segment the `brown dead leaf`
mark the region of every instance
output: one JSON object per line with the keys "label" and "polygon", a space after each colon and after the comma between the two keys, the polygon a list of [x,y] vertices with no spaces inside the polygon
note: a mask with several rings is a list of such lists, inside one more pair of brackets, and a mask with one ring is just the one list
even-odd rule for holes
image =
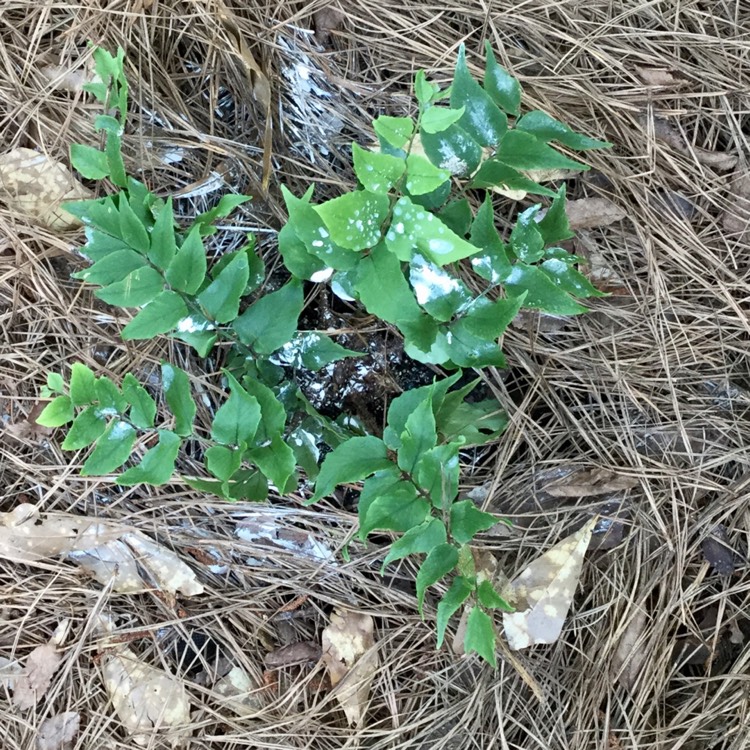
{"label": "brown dead leaf", "polygon": [[734,572],[739,561],[739,557],[730,545],[726,527],[722,524],[718,524],[711,531],[710,535],[702,541],[701,546],[704,557],[718,575],[725,576],[731,575]]}
{"label": "brown dead leaf", "polygon": [[329,5],[318,10],[313,15],[313,22],[316,38],[321,45],[325,46],[331,43],[331,32],[337,31],[343,27],[345,16],[343,12],[337,8]]}
{"label": "brown dead leaf", "polygon": [[595,516],[577,532],[558,543],[534,561],[510,583],[506,591],[500,593],[517,608],[517,612],[503,613],[505,635],[511,650],[518,650],[537,644],[551,644],[558,639],[577,586],[584,558],[597,519]]}
{"label": "brown dead leaf", "polygon": [[80,715],[72,710],[55,715],[43,721],[39,728],[36,739],[36,750],[72,750],[76,736],[79,730],[80,722]]}
{"label": "brown dead leaf", "polygon": [[0,513],[0,557],[17,562],[31,563],[60,556],[76,563],[103,585],[111,585],[113,590],[120,593],[135,593],[155,588],[170,594],[180,593],[190,596],[202,593],[203,587],[197,580],[194,572],[172,551],[158,544],[139,532],[132,531],[124,525],[105,523],[70,514],[56,513],[47,514],[43,519],[32,504],[21,504],[8,513]]}
{"label": "brown dead leaf", "polygon": [[231,710],[238,715],[244,715],[261,709],[264,705],[262,698],[263,687],[254,680],[239,666],[235,666],[214,684],[214,690],[221,698],[221,702]]}
{"label": "brown dead leaf", "polygon": [[620,475],[610,470],[599,468],[579,468],[564,477],[543,485],[542,490],[553,497],[584,497],[604,494],[632,488],[638,486],[640,481],[636,478]]}
{"label": "brown dead leaf", "polygon": [[635,70],[638,76],[647,86],[662,87],[667,87],[673,89],[681,88],[687,85],[689,81],[678,74],[667,68],[661,67],[651,67],[635,66]]}
{"label": "brown dead leaf", "polygon": [[264,659],[266,666],[273,668],[277,668],[290,665],[307,663],[317,661],[321,656],[321,647],[312,641],[304,641],[293,643],[275,650],[267,654]]}
{"label": "brown dead leaf", "polygon": [[271,109],[272,105],[270,81],[258,63],[246,42],[239,25],[237,17],[225,4],[222,0],[217,0],[219,18],[235,47],[233,51],[237,54],[245,68],[251,87],[254,99],[262,106],[265,123],[263,145],[263,171],[261,185],[263,192],[267,191],[271,172],[272,144],[272,118]]}
{"label": "brown dead leaf", "polygon": [[644,608],[638,608],[628,623],[619,640],[617,648],[613,656],[611,666],[613,676],[624,687],[631,692],[640,674],[648,652],[645,646],[643,637],[648,621],[648,615]]}
{"label": "brown dead leaf", "polygon": [[62,621],[58,627],[49,642],[36,647],[29,655],[24,663],[22,673],[12,681],[13,693],[13,703],[20,710],[26,710],[33,707],[46,692],[61,661],[58,649],[64,639],[69,625],[68,621]]}
{"label": "brown dead leaf", "polygon": [[173,748],[182,745],[190,735],[190,702],[183,682],[176,677],[141,661],[133,651],[127,648],[121,648],[117,652],[105,655],[102,660],[103,681],[116,715],[135,743],[142,746],[152,745],[155,732],[164,733]]}
{"label": "brown dead leaf", "polygon": [[334,693],[346,715],[349,725],[360,725],[364,717],[364,710],[367,703],[371,684],[379,664],[378,654],[375,648],[373,633],[374,624],[371,616],[341,609],[335,609],[331,616],[329,626],[323,630],[321,639],[323,660],[327,667]]}
{"label": "brown dead leaf", "polygon": [[67,91],[73,93],[79,93],[83,91],[84,84],[91,83],[94,78],[91,69],[81,67],[74,69],[63,65],[49,64],[40,68],[40,73],[52,84],[51,89]]}
{"label": "brown dead leaf", "polygon": [[28,148],[17,148],[0,156],[0,199],[11,209],[26,219],[40,224],[51,229],[62,230],[80,226],[80,221],[60,207],[62,202],[72,200],[82,200],[90,198],[94,195],[73,177],[67,167],[48,156]]}
{"label": "brown dead leaf", "polygon": [[712,151],[688,144],[680,131],[663,118],[653,118],[650,123],[642,118],[643,123],[652,127],[655,138],[670,146],[681,153],[688,155],[693,155],[700,164],[711,167],[719,171],[728,171],[734,168],[738,161],[738,156],[722,152]]}
{"label": "brown dead leaf", "polygon": [[626,210],[606,198],[585,198],[577,200],[568,201],[566,205],[566,213],[572,230],[587,229],[611,224],[622,219],[626,216]]}
{"label": "brown dead leaf", "polygon": [[742,236],[750,230],[750,173],[744,171],[735,173],[731,180],[729,188],[730,196],[730,205],[724,213],[722,219],[722,225],[725,232]]}

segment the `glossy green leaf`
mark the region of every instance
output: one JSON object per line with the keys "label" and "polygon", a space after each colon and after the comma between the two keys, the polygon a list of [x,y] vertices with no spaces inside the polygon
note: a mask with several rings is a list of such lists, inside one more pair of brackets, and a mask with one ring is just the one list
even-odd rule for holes
{"label": "glossy green leaf", "polygon": [[106,153],[98,149],[78,143],[73,143],[70,147],[70,154],[71,164],[84,178],[94,180],[101,180],[110,175],[109,167]]}
{"label": "glossy green leaf", "polygon": [[578,303],[567,293],[556,285],[549,276],[541,268],[525,264],[519,261],[513,265],[512,271],[505,281],[506,292],[511,296],[521,296],[525,291],[527,294],[523,302],[523,307],[539,309],[552,314],[561,315],[572,315],[585,312],[586,308]]}
{"label": "glossy green leaf", "polygon": [[477,587],[477,597],[480,604],[487,609],[500,609],[507,612],[513,612],[514,608],[505,600],[499,595],[492,584],[489,580],[482,580]]}
{"label": "glossy green leaf", "polygon": [[448,203],[437,213],[437,217],[456,234],[461,237],[465,237],[468,233],[472,224],[473,219],[473,215],[470,203],[465,197]]}
{"label": "glossy green leaf", "polygon": [[409,261],[415,252],[419,252],[430,260],[441,266],[452,263],[477,253],[479,249],[454,233],[441,221],[431,213],[416,205],[408,197],[401,197],[393,207],[393,218],[386,236],[386,246],[400,261]]}
{"label": "glossy green leaf", "polygon": [[107,426],[106,421],[99,413],[99,409],[95,406],[89,406],[80,412],[75,418],[67,433],[64,441],[61,446],[63,450],[78,450],[86,447],[97,440],[103,433]]}
{"label": "glossy green leaf", "polygon": [[246,392],[257,399],[261,409],[262,418],[254,438],[257,444],[262,444],[271,440],[274,436],[281,435],[286,424],[287,414],[283,404],[279,400],[273,390],[256,378],[247,375],[242,380],[242,385]]}
{"label": "glossy green leaf", "polygon": [[170,336],[184,342],[195,349],[199,356],[203,357],[207,357],[216,341],[218,336],[214,325],[199,313],[192,313],[178,322],[176,330]]}
{"label": "glossy green leaf", "polygon": [[420,122],[420,126],[424,132],[431,134],[442,132],[462,118],[465,111],[465,107],[461,106],[454,108],[438,107],[434,106],[427,109],[423,114]]}
{"label": "glossy green leaf", "polygon": [[457,612],[469,597],[473,593],[474,589],[471,583],[461,576],[456,576],[453,581],[450,588],[442,598],[437,607],[437,648],[441,647],[444,640],[445,633],[448,623],[453,615]]}
{"label": "glossy green leaf", "polygon": [[116,481],[119,485],[129,486],[143,483],[158,486],[168,482],[174,473],[176,458],[182,442],[179,436],[168,430],[158,430],[159,440],[157,445],[147,451],[137,466],[129,468],[118,477]]}
{"label": "glossy green leaf", "polygon": [[450,393],[436,417],[439,432],[445,441],[463,440],[467,446],[484,444],[499,437],[508,425],[508,416],[499,403],[493,399],[489,399],[477,402],[456,401],[450,400]]}
{"label": "glossy green leaf", "polygon": [[446,510],[457,496],[460,471],[458,453],[463,441],[439,445],[423,453],[416,465],[413,476],[418,484],[429,496],[434,507],[440,510]]}
{"label": "glossy green leaf", "polygon": [[65,384],[62,376],[58,373],[51,372],[47,374],[46,385],[50,392],[55,393],[63,393],[65,389]]}
{"label": "glossy green leaf", "polygon": [[439,87],[435,84],[428,81],[424,70],[418,70],[415,75],[414,86],[415,95],[419,104],[424,106],[434,100],[439,91]]}
{"label": "glossy green leaf", "polygon": [[436,547],[446,542],[447,536],[445,526],[442,521],[436,518],[430,518],[417,526],[411,528],[393,543],[381,567],[381,573],[388,564],[413,554],[426,554]]}
{"label": "glossy green leaf", "polygon": [[309,252],[304,242],[298,237],[292,224],[287,222],[281,229],[278,236],[278,249],[282,257],[285,266],[295,277],[308,280],[314,276],[324,271],[327,267],[326,263],[316,256]]}
{"label": "glossy green leaf", "polygon": [[426,452],[435,447],[437,440],[437,435],[435,417],[433,411],[432,396],[430,392],[427,397],[421,402],[407,418],[404,431],[400,437],[400,446],[398,450],[398,464],[401,469],[409,474],[413,473],[419,460]]}
{"label": "glossy green leaf", "polygon": [[162,380],[162,385],[167,403],[175,419],[174,433],[182,437],[190,436],[193,431],[193,422],[197,411],[195,402],[192,397],[189,377],[185,371],[164,361],[161,366]]}
{"label": "glossy green leaf", "polygon": [[415,124],[411,118],[382,115],[373,121],[373,125],[375,132],[380,138],[396,148],[400,149],[404,148],[414,132]]}
{"label": "glossy green leaf", "polygon": [[420,616],[422,612],[426,589],[437,582],[455,568],[458,561],[458,552],[455,546],[447,543],[443,543],[433,548],[427,556],[419,570],[416,581],[416,589]]}
{"label": "glossy green leaf", "polygon": [[[423,523],[430,513],[430,504],[424,499],[418,496],[416,489],[413,484],[402,480],[397,480],[385,493],[371,498],[363,514],[360,508],[360,523],[359,536],[363,541],[371,531],[378,530],[407,531]],[[365,483],[373,481],[374,477]]]}
{"label": "glossy green leaf", "polygon": [[519,297],[492,301],[485,297],[480,297],[476,299],[462,311],[461,318],[450,327],[454,336],[462,337],[464,332],[489,341],[494,341],[504,332],[518,313],[524,301],[524,294]]}
{"label": "glossy green leaf", "polygon": [[406,428],[406,422],[415,409],[432,394],[432,401],[433,413],[437,413],[450,387],[456,383],[461,376],[459,371],[450,376],[439,380],[434,383],[406,391],[391,401],[387,415],[388,424],[384,431],[383,436],[386,445],[393,450],[397,450],[401,445],[401,435]]}
{"label": "glossy green leaf", "polygon": [[387,469],[392,466],[392,462],[388,459],[386,447],[382,440],[373,436],[353,437],[340,445],[327,455],[320,469],[314,495],[309,502],[315,502],[330,494],[338,484],[357,482],[379,470]]}
{"label": "glossy green leaf", "polygon": [[505,368],[507,363],[499,346],[495,340],[474,335],[467,330],[463,321],[457,321],[450,326],[449,332],[446,337],[448,358],[453,364],[459,367],[469,367],[478,369],[486,367],[492,367]]}
{"label": "glossy green leaf", "polygon": [[131,373],[127,373],[124,377],[122,383],[122,389],[123,395],[131,405],[129,416],[131,422],[137,427],[141,429],[149,429],[153,427],[157,408],[155,401],[148,392]]}
{"label": "glossy green leaf", "polygon": [[[381,243],[359,264],[356,285],[356,290],[358,297],[369,313],[391,323],[404,319],[418,319],[421,310],[405,277],[399,260]],[[388,290],[387,294],[382,293],[384,289]]]}
{"label": "glossy green leaf", "polygon": [[438,133],[430,133],[420,130],[421,143],[425,153],[432,163],[454,175],[464,176],[473,173],[482,159],[483,154],[481,145],[459,125],[455,124]]}
{"label": "glossy green leaf", "polygon": [[388,199],[385,195],[365,190],[358,190],[337,197],[315,207],[316,212],[323,220],[332,240],[341,247],[354,251],[360,251],[374,246],[381,240],[381,226],[385,219],[389,209]]}
{"label": "glossy green leaf", "polygon": [[52,428],[61,426],[66,424],[74,419],[74,408],[70,397],[65,395],[60,395],[47,404],[37,419],[36,423],[43,426]]}
{"label": "glossy green leaf", "polygon": [[136,437],[136,430],[125,421],[114,419],[96,442],[94,450],[84,464],[80,472],[82,476],[96,476],[108,474],[119,468],[130,456]]}
{"label": "glossy green leaf", "polygon": [[214,445],[207,449],[204,457],[207,470],[218,479],[225,480],[229,479],[239,468],[242,462],[243,454],[242,450],[222,445]]}
{"label": "glossy green leaf", "polygon": [[398,327],[404,337],[404,344],[406,353],[415,360],[419,358],[411,351],[414,349],[426,352],[430,351],[434,344],[439,333],[439,323],[425,312],[421,312],[417,318],[403,319],[397,321]]}
{"label": "glossy green leaf", "polygon": [[301,283],[297,279],[293,279],[277,291],[267,294],[256,301],[232,323],[232,327],[237,333],[242,342],[253,349],[258,354],[270,354],[291,340],[297,328],[297,323],[304,301]]}
{"label": "glossy green leaf", "polygon": [[150,267],[146,266],[134,270],[123,279],[96,290],[95,296],[107,303],[115,306],[127,308],[141,307],[153,301],[164,290],[164,280],[159,272]]}
{"label": "glossy green leaf", "polygon": [[96,399],[96,378],[93,372],[81,362],[74,362],[70,370],[70,398],[74,406],[80,406],[84,404],[92,404]]}
{"label": "glossy green leaf", "polygon": [[496,525],[499,519],[493,515],[479,510],[470,499],[452,503],[450,511],[450,532],[453,539],[460,544],[465,544],[471,541],[478,532],[486,530]]}
{"label": "glossy green leaf", "polygon": [[258,469],[239,469],[231,479],[223,483],[222,491],[225,498],[233,500],[247,500],[258,502],[265,500],[268,495],[268,481]]}
{"label": "glossy green leaf", "polygon": [[406,168],[405,159],[378,152],[369,151],[362,148],[354,142],[352,148],[354,171],[359,181],[365,189],[374,193],[388,193],[402,176]]}
{"label": "glossy green leaf", "polygon": [[147,254],[150,248],[150,243],[149,236],[141,220],[135,213],[127,199],[125,193],[119,193],[119,209],[120,231],[122,239],[128,243],[132,248],[141,253]]}
{"label": "glossy green leaf", "polygon": [[240,194],[226,194],[221,197],[217,205],[213,208],[197,216],[195,220],[196,225],[200,225],[200,233],[204,236],[212,234],[217,230],[210,226],[218,219],[227,217],[238,207],[252,200],[251,196]]}
{"label": "glossy green leaf", "polygon": [[270,443],[254,448],[246,454],[248,460],[255,464],[274,486],[283,494],[286,490],[287,484],[294,473],[296,466],[295,454],[291,447],[278,434],[273,436]]}
{"label": "glossy green leaf", "polygon": [[123,415],[128,407],[128,402],[121,390],[106,376],[102,376],[96,379],[95,386],[96,396],[99,403],[99,411],[102,416],[108,416]]}
{"label": "glossy green leaf", "polygon": [[484,89],[497,105],[501,107],[506,113],[516,116],[520,113],[521,89],[519,82],[504,68],[498,64],[495,57],[489,41],[485,41],[486,63],[484,81]]}
{"label": "glossy green leaf", "polygon": [[180,321],[188,316],[188,310],[181,296],[172,291],[165,290],[158,295],[135,316],[132,321],[125,326],[121,333],[122,340],[150,339],[161,333],[166,333],[175,329]]}
{"label": "glossy green leaf", "polygon": [[568,169],[579,171],[587,171],[589,167],[579,162],[569,159],[531,134],[516,129],[507,132],[502,138],[495,159],[500,162],[516,169],[531,170]]}
{"label": "glossy green leaf", "polygon": [[541,207],[537,204],[526,209],[518,217],[510,237],[510,246],[514,254],[525,263],[533,263],[541,259],[544,253],[544,241],[536,223],[536,217]]}
{"label": "glossy green leaf", "polygon": [[72,277],[93,284],[104,286],[122,280],[134,271],[146,267],[146,262],[140,254],[130,249],[114,251],[96,261],[92,266],[72,274]]}
{"label": "glossy green leaf", "polygon": [[496,637],[492,619],[477,606],[474,606],[469,615],[465,634],[464,645],[466,653],[476,652],[482,658],[493,667],[497,666],[495,651]]}
{"label": "glossy green leaf", "polygon": [[470,292],[464,283],[422,256],[418,254],[412,258],[410,265],[410,282],[418,303],[435,319],[441,321],[449,321],[459,309],[469,304],[472,298]]}
{"label": "glossy green leaf", "polygon": [[261,410],[259,402],[254,396],[250,395],[230,373],[225,373],[230,389],[230,395],[226,402],[217,410],[212,424],[211,433],[212,439],[221,444],[238,446],[250,444],[255,436],[261,417]]}
{"label": "glossy green leaf", "polygon": [[574,268],[572,264],[558,258],[550,258],[542,263],[539,268],[559,289],[575,297],[583,298],[605,296],[595,288],[587,278]]}
{"label": "glossy green leaf", "polygon": [[[84,230],[87,242],[83,247],[79,248],[79,252],[85,257],[94,262],[98,261],[115,252],[126,250],[133,253],[126,244],[121,239],[114,237],[91,226],[86,226]],[[141,256],[134,253],[142,263],[143,261]]]}
{"label": "glossy green leaf", "polygon": [[556,195],[550,207],[536,226],[541,235],[546,246],[553,245],[571,238],[575,235],[571,230],[565,208],[566,206],[566,187],[563,185]]}
{"label": "glossy green leaf", "polygon": [[523,191],[527,193],[552,197],[556,195],[555,191],[543,186],[522,174],[516,169],[503,163],[496,158],[492,158],[484,161],[472,178],[471,187],[480,188],[496,187],[506,191]]}
{"label": "glossy green leaf", "polygon": [[454,79],[451,89],[451,107],[464,109],[464,113],[458,124],[475,140],[482,146],[495,147],[507,130],[508,125],[507,117],[478,83],[474,80],[469,71],[466,62],[465,46],[462,44],[459,50]]}
{"label": "glossy green leaf", "polygon": [[122,239],[119,213],[112,196],[96,200],[70,201],[63,204],[65,210],[77,217],[88,227],[92,227],[115,238]]}
{"label": "glossy green leaf", "polygon": [[227,323],[235,319],[238,313],[240,300],[245,291],[249,277],[249,269],[246,253],[239,253],[232,260],[197,297],[197,302],[203,309],[208,318],[219,323]]}
{"label": "glossy green leaf", "polygon": [[128,186],[128,180],[122,155],[122,140],[120,132],[108,132],[106,136],[105,149],[110,179],[114,185],[123,188]]}
{"label": "glossy green leaf", "polygon": [[207,264],[205,251],[201,237],[197,227],[193,227],[180,246],[166,271],[166,279],[175,290],[189,294],[195,294],[202,285],[206,275]]}
{"label": "glossy green leaf", "polygon": [[413,196],[430,193],[437,189],[451,177],[450,172],[435,166],[425,157],[411,153],[406,158],[406,176],[405,187],[409,194]]}
{"label": "glossy green leaf", "polygon": [[94,121],[94,128],[96,132],[103,130],[108,133],[119,134],[122,127],[116,118],[105,114],[97,115]]}
{"label": "glossy green leaf", "polygon": [[149,260],[163,272],[169,267],[177,251],[172,196],[169,196],[156,214],[151,236],[151,244],[148,254]]}
{"label": "glossy green leaf", "polygon": [[363,353],[347,349],[336,343],[328,336],[315,331],[297,333],[295,337],[281,348],[274,356],[273,361],[279,364],[297,369],[303,368],[315,372],[331,363],[349,357],[362,357]]}
{"label": "glossy green leaf", "polygon": [[574,131],[567,126],[541,111],[536,110],[527,113],[516,122],[516,129],[530,133],[540,140],[546,142],[555,140],[570,148],[578,150],[586,150],[612,147],[611,143],[591,138]]}

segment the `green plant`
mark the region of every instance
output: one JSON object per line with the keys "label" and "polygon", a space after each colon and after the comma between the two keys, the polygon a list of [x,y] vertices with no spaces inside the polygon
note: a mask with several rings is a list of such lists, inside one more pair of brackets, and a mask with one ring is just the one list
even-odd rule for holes
{"label": "green plant", "polygon": [[[539,111],[519,116],[520,86],[496,61],[488,45],[483,87],[470,77],[462,47],[451,87],[442,92],[419,72],[414,83],[420,110],[417,118],[380,116],[373,122],[380,146],[372,151],[352,145],[358,189],[316,206],[311,203],[313,187],[300,199],[282,187],[290,219],[279,234],[279,250],[292,278],[271,292],[253,237],[244,247],[209,263],[204,242],[217,231],[214,224],[250,198],[231,194],[183,228],[176,221],[171,196],[164,201],[126,173],[120,143],[126,123],[128,86],[123,71],[123,52],[93,51],[99,80],[86,87],[109,112],[96,118],[95,129],[104,135],[104,149],[74,144],[70,162],[85,178],[110,181],[118,190],[106,197],[66,204],[65,208],[85,224],[86,244],[79,250],[93,264],[74,276],[99,287],[94,294],[111,305],[138,310],[121,334],[126,341],[169,335],[208,359],[222,342],[228,398],[220,405],[208,399],[213,415],[208,435],[195,430],[196,407],[190,375],[169,362],[162,363],[161,387],[155,394],[128,373],[120,385],[78,363],[72,367],[68,386],[60,374],[50,374],[42,396],[53,397],[38,422],[51,427],[71,424],[62,447],[74,451],[94,446],[81,471],[85,475],[110,474],[131,463],[115,480],[121,485],[170,482],[182,443],[192,441],[203,456],[207,476],[181,477],[189,486],[230,499],[264,500],[270,484],[281,494],[298,486],[300,472],[317,483],[310,503],[324,498],[340,483],[364,481],[359,503],[360,538],[380,529],[401,533],[386,555],[383,566],[409,555],[426,555],[416,580],[420,613],[427,587],[456,572],[438,607],[438,640],[441,644],[449,618],[470,599],[465,645],[494,665],[495,632],[488,610],[509,607],[475,565],[471,545],[474,536],[499,521],[459,496],[460,450],[498,438],[507,419],[497,400],[466,401],[478,381],[456,388],[463,367],[503,366],[505,360],[496,341],[522,306],[560,314],[577,314],[585,309],[576,299],[600,294],[575,267],[579,260],[557,245],[571,235],[564,209],[565,190],[552,191],[535,181],[533,170],[585,167],[548,146],[553,139],[578,150],[609,145],[576,133]],[[304,283],[329,281],[334,292],[401,330],[410,357],[457,371],[429,386],[409,390],[391,403],[383,436],[364,433],[318,414],[294,382],[297,369],[317,370],[344,357],[358,356],[319,331],[298,331]],[[495,226],[492,190],[534,192],[553,199],[543,218],[541,204],[524,209],[505,242]],[[458,271],[462,260],[469,259],[480,291],[474,293]],[[319,467],[320,442],[332,449]],[[475,213],[469,198],[485,192]]]}

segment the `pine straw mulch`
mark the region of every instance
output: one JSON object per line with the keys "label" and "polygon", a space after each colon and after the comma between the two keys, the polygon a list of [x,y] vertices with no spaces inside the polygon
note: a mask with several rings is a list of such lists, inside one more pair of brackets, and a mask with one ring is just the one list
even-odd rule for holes
{"label": "pine straw mulch", "polygon": [[[59,434],[0,432],[0,477],[4,512],[20,502],[128,523],[176,550],[198,573],[207,593],[173,605],[153,595],[110,596],[68,564],[31,567],[0,560],[0,655],[21,659],[66,617],[72,622],[64,663],[38,708],[22,715],[0,696],[2,748],[30,748],[41,720],[64,709],[82,714],[78,748],[131,748],[112,716],[95,662],[99,640],[92,630],[94,612],[111,612],[144,660],[186,675],[184,638],[207,637],[262,683],[265,654],[282,644],[318,640],[334,604],[373,614],[381,661],[364,727],[351,729],[321,681],[322,667],[282,667],[255,714],[239,719],[221,709],[208,690],[189,682],[195,708],[192,748],[557,748],[739,750],[749,743],[748,694],[750,588],[746,558],[750,517],[745,439],[750,435],[747,302],[750,287],[743,231],[726,232],[721,217],[733,201],[731,175],[701,151],[747,154],[750,11],[744,2],[577,2],[519,5],[465,1],[450,8],[417,2],[343,2],[344,22],[318,14],[326,2],[239,4],[234,9],[250,48],[272,77],[275,165],[267,200],[260,191],[263,117],[213,0],[95,3],[6,1],[0,21],[1,150],[28,145],[64,160],[70,142],[90,142],[94,102],[54,89],[39,69],[49,62],[75,67],[88,39],[109,48],[124,45],[134,98],[126,157],[157,192],[187,195],[178,204],[187,217],[231,188],[259,196],[222,238],[222,250],[241,241],[241,228],[256,228],[268,264],[283,211],[279,183],[298,191],[315,180],[321,199],[353,184],[347,150],[351,138],[368,141],[372,116],[407,112],[411,77],[419,66],[447,80],[458,43],[465,41],[475,66],[485,37],[525,86],[525,107],[543,109],[579,130],[614,142],[612,151],[589,155],[596,174],[569,181],[572,197],[606,195],[628,212],[624,221],[582,234],[583,251],[595,249],[619,277],[617,295],[593,304],[594,312],[553,328],[531,317],[505,336],[511,371],[484,373],[488,385],[506,402],[513,424],[495,449],[467,458],[466,485],[517,522],[512,536],[483,540],[510,573],[599,511],[611,526],[610,535],[596,534],[561,641],[501,659],[498,672],[434,646],[434,608],[421,623],[412,594],[414,567],[404,564],[395,577],[380,578],[377,545],[354,545],[351,562],[331,561],[236,536],[236,523],[244,518],[339,550],[352,526],[352,514],[334,504],[304,511],[294,496],[263,505],[221,503],[174,485],[160,490],[124,489],[77,475],[82,457],[61,453]],[[5,426],[22,424],[34,410],[45,374],[80,360],[116,379],[131,369],[147,377],[162,357],[175,358],[211,390],[218,381],[202,377],[202,364],[164,341],[124,344],[117,335],[126,317],[100,304],[68,274],[82,263],[71,251],[81,237],[47,233],[0,208],[0,411]],[[607,468],[638,481],[632,491],[560,500],[543,491],[545,482],[577,465]],[[616,677],[615,650],[630,621],[645,614],[645,627],[633,649],[643,660],[628,689]],[[732,574],[722,576],[703,558],[704,541],[720,523],[740,558]],[[669,68],[679,84],[648,88],[637,74],[637,66]],[[210,572],[211,554],[225,564]]]}

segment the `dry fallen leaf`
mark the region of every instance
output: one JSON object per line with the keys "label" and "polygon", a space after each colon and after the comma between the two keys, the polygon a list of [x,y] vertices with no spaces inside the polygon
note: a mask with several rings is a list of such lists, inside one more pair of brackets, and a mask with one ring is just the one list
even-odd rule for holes
{"label": "dry fallen leaf", "polygon": [[738,156],[722,152],[712,151],[688,144],[680,131],[666,120],[661,118],[654,118],[649,121],[642,117],[643,124],[652,128],[655,138],[665,143],[681,153],[688,155],[694,155],[697,161],[701,164],[712,167],[718,171],[727,171],[734,168],[738,161]]}
{"label": "dry fallen leaf", "polygon": [[725,232],[741,236],[750,231],[750,174],[743,172],[738,172],[732,178],[729,185],[730,199],[730,204],[724,213],[722,219],[722,225]]}
{"label": "dry fallen leaf", "polygon": [[639,78],[648,86],[668,87],[674,89],[680,88],[688,84],[688,80],[681,76],[664,67],[651,67],[635,66],[635,70]]}
{"label": "dry fallen leaf", "polygon": [[254,680],[240,666],[235,666],[214,684],[213,689],[221,698],[223,704],[238,715],[245,715],[261,709],[264,704],[261,695],[261,686]]}
{"label": "dry fallen leaf", "polygon": [[638,486],[639,478],[624,476],[603,468],[577,468],[571,474],[544,485],[541,489],[553,497],[582,497],[605,494]]}
{"label": "dry fallen leaf", "polygon": [[132,531],[123,525],[105,523],[70,514],[49,513],[43,519],[32,504],[21,504],[8,513],[0,513],[0,557],[17,562],[33,563],[47,558],[61,556],[78,564],[103,585],[111,585],[113,591],[120,593],[134,593],[156,588],[170,594],[180,593],[190,596],[202,593],[204,587],[197,581],[194,571],[172,551],[158,544],[139,532]]}
{"label": "dry fallen leaf", "polygon": [[173,748],[180,745],[190,736],[190,702],[183,682],[176,677],[141,661],[133,651],[127,648],[121,648],[114,652],[105,655],[102,660],[103,680],[115,712],[134,742],[141,746],[152,745],[154,732],[163,732]]}
{"label": "dry fallen leaf", "polygon": [[727,530],[723,524],[719,524],[712,529],[710,535],[702,541],[701,546],[704,557],[718,575],[725,576],[731,575],[739,562],[739,557],[730,545]]}
{"label": "dry fallen leaf", "polygon": [[13,703],[20,710],[25,710],[33,707],[46,692],[61,661],[61,657],[58,652],[58,647],[62,644],[70,622],[66,620],[59,624],[49,642],[33,649],[23,664],[23,668],[18,677],[12,679]]}
{"label": "dry fallen leaf", "polygon": [[84,68],[72,69],[68,66],[56,64],[49,64],[40,68],[40,73],[52,84],[51,88],[75,93],[79,93],[83,91],[83,85],[92,82],[94,78],[90,69]]}
{"label": "dry fallen leaf", "polygon": [[565,208],[569,223],[572,230],[587,229],[611,224],[622,219],[626,216],[626,211],[620,206],[605,198],[586,198],[568,201]]}
{"label": "dry fallen leaf", "polygon": [[12,210],[26,218],[49,228],[61,230],[80,226],[80,221],[60,207],[62,202],[72,200],[83,200],[93,197],[93,194],[75,179],[67,167],[46,155],[28,148],[17,148],[0,156],[0,199]]}
{"label": "dry fallen leaf", "polygon": [[643,636],[648,620],[648,616],[644,608],[639,608],[629,621],[618,642],[618,646],[612,658],[611,667],[612,673],[619,683],[631,692],[640,674],[648,652],[644,645]]}
{"label": "dry fallen leaf", "polygon": [[80,715],[72,710],[55,715],[43,721],[39,728],[36,739],[36,750],[72,750],[76,736],[79,730],[80,722]]}
{"label": "dry fallen leaf", "polygon": [[310,641],[301,641],[284,646],[272,651],[265,655],[264,660],[267,667],[274,668],[297,664],[301,664],[318,661],[321,656],[321,649],[319,645]]}
{"label": "dry fallen leaf", "polygon": [[517,608],[516,612],[503,614],[505,635],[512,650],[519,650],[532,645],[554,643],[560,634],[577,585],[586,551],[597,520],[595,516],[577,532],[563,540],[535,560],[510,583],[503,595]]}
{"label": "dry fallen leaf", "polygon": [[345,712],[349,725],[360,725],[363,719],[365,706],[369,696],[370,687],[379,664],[377,652],[374,645],[373,628],[373,619],[369,615],[338,609],[332,613],[329,626],[323,630],[321,641],[323,653],[322,657],[327,667],[334,693]]}

